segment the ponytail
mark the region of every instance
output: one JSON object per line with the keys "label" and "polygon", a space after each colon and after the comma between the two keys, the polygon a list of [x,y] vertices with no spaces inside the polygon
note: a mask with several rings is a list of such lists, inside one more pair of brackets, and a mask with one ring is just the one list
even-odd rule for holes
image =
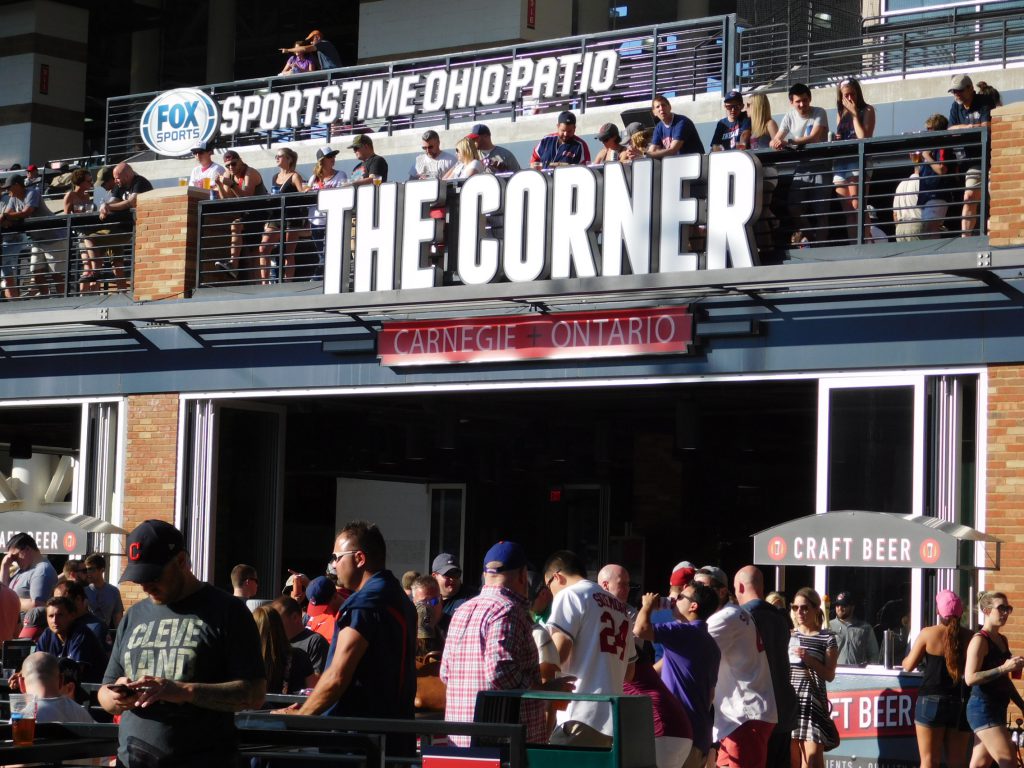
{"label": "ponytail", "polygon": [[945,630],[945,636],[943,640],[943,653],[947,671],[955,684],[959,684],[962,676],[962,670],[964,665],[961,629],[958,617],[951,617],[941,619]]}

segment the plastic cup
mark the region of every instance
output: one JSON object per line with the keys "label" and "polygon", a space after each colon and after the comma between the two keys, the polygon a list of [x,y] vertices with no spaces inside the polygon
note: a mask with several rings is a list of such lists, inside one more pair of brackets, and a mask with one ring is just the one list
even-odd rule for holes
{"label": "plastic cup", "polygon": [[31,745],[34,740],[37,707],[36,698],[33,694],[13,694],[9,695],[11,715],[12,737],[15,745]]}
{"label": "plastic cup", "polygon": [[178,186],[183,187],[188,186],[189,180],[187,177],[179,177],[178,182]]}
{"label": "plastic cup", "polygon": [[1019,668],[1011,671],[1011,678],[1017,680],[1022,679],[1022,673],[1024,673],[1024,670]]}
{"label": "plastic cup", "polygon": [[210,190],[211,186],[211,181],[209,177],[203,177],[202,180],[202,188],[205,190]]}

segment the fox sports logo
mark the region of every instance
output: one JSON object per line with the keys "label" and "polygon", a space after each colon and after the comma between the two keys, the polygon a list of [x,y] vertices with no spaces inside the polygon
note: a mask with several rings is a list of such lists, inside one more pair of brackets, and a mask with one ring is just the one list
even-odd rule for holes
{"label": "fox sports logo", "polygon": [[153,99],[143,112],[140,124],[141,137],[149,148],[158,154],[168,156],[179,156],[188,154],[198,143],[211,140],[216,132],[218,117],[217,105],[208,95],[196,89],[182,88],[166,92]]}

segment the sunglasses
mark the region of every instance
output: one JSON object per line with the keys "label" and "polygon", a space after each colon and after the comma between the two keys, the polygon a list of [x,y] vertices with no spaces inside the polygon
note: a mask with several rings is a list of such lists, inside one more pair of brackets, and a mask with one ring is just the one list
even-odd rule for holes
{"label": "sunglasses", "polygon": [[791,610],[798,612],[810,611],[814,609],[813,605],[805,604],[795,604],[795,603],[790,606]]}
{"label": "sunglasses", "polygon": [[995,607],[995,610],[1002,614],[1009,614],[1013,612],[1013,605],[1000,605]]}
{"label": "sunglasses", "polygon": [[236,161],[225,161],[224,165],[228,168],[234,167],[237,164]]}
{"label": "sunglasses", "polygon": [[440,602],[440,597],[434,597],[424,600],[416,601],[415,605],[423,605],[431,607],[436,607]]}
{"label": "sunglasses", "polygon": [[361,550],[350,550],[339,553],[332,553],[329,559],[329,564],[333,565],[342,559],[345,555],[355,554]]}

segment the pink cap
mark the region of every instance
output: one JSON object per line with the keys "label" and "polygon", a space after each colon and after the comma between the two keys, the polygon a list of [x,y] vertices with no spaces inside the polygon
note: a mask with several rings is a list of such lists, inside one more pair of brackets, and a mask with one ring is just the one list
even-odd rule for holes
{"label": "pink cap", "polygon": [[963,613],[963,605],[961,599],[953,592],[949,590],[942,590],[936,596],[936,602],[939,618],[955,617],[959,618]]}

